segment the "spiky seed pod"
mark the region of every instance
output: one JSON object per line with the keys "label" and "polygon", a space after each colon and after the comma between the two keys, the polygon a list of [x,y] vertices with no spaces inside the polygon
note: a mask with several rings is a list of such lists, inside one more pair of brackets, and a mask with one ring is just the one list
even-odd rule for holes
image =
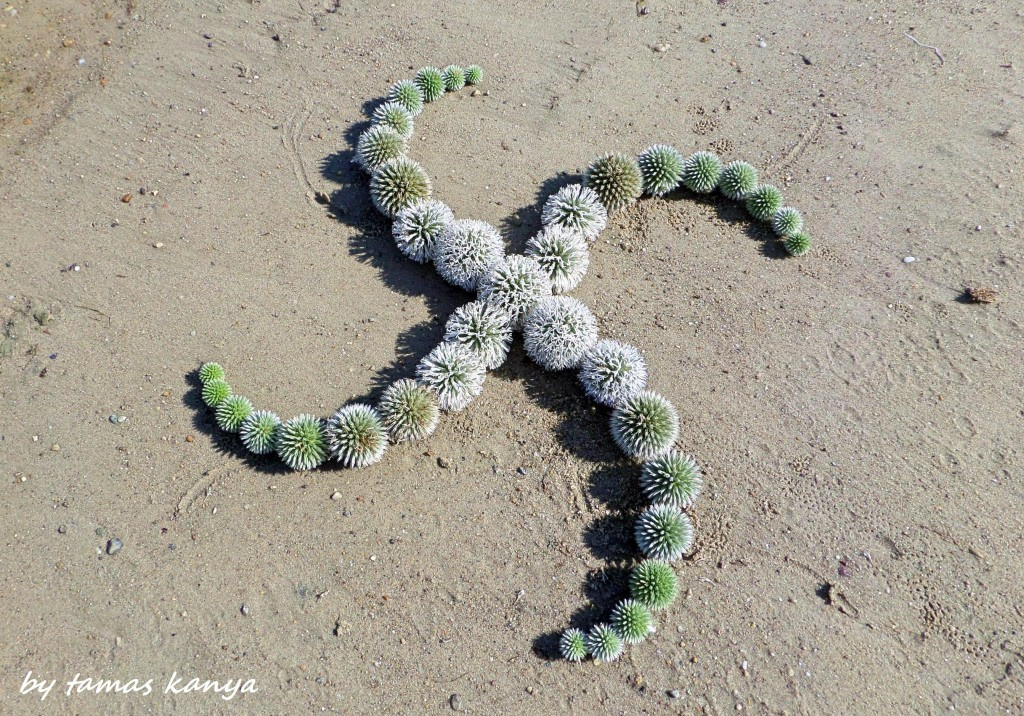
{"label": "spiky seed pod", "polygon": [[692,191],[699,193],[709,193],[715,189],[720,179],[723,168],[720,158],[713,153],[705,151],[699,151],[687,158],[684,165],[682,179],[683,184]]}
{"label": "spiky seed pod", "polygon": [[383,457],[388,441],[388,434],[376,410],[365,404],[357,403],[342,407],[328,421],[326,432],[330,454],[346,468],[358,468],[375,464]]}
{"label": "spiky seed pod", "polygon": [[758,185],[758,172],[752,165],[744,161],[732,161],[724,167],[719,182],[719,188],[726,197],[735,201],[743,201]]}
{"label": "spiky seed pod", "polygon": [[462,67],[455,65],[449,65],[442,71],[444,85],[444,89],[449,92],[457,91],[463,88],[466,84],[466,75],[465,71]]}
{"label": "spiky seed pod", "polygon": [[392,128],[382,125],[374,125],[360,135],[357,145],[356,152],[357,161],[367,172],[371,173],[384,163],[396,159],[404,154],[407,148],[405,139]]}
{"label": "spiky seed pod", "polygon": [[632,203],[641,196],[643,189],[643,180],[639,166],[634,158],[620,153],[609,153],[594,160],[587,168],[584,174],[584,185],[594,190],[603,206],[607,209],[608,214],[612,214]]}
{"label": "spiky seed pod", "polygon": [[677,577],[671,566],[663,562],[654,560],[645,560],[634,567],[630,576],[629,584],[632,597],[652,610],[666,609],[675,599],[679,592],[679,586]]}
{"label": "spiky seed pod", "polygon": [[527,314],[540,300],[551,295],[552,287],[545,270],[535,259],[520,255],[512,255],[503,258],[494,263],[480,279],[478,286],[478,296],[484,301],[505,311],[508,315],[514,330],[521,330]]}
{"label": "spiky seed pod", "polygon": [[649,507],[642,512],[636,522],[634,534],[640,550],[649,558],[671,562],[677,560],[691,549],[693,542],[693,526],[688,516],[673,506],[665,504],[657,504]]}
{"label": "spiky seed pod", "polygon": [[471,291],[476,290],[479,280],[489,267],[497,262],[504,254],[503,240],[497,230],[486,222],[474,220],[455,220],[437,240],[434,253],[434,261],[436,269],[443,279],[452,284]]}
{"label": "spiky seed pod", "polygon": [[209,381],[204,383],[202,387],[202,399],[210,408],[215,408],[230,396],[231,396],[233,391],[228,383],[222,379],[218,378],[214,378]]}
{"label": "spiky seed pod", "polygon": [[666,399],[660,395],[651,391],[646,390],[622,401],[612,414],[610,424],[614,440],[628,456],[644,460],[652,458],[670,449],[678,436],[679,428],[678,414],[674,406]]}
{"label": "spiky seed pod", "polygon": [[396,214],[416,201],[429,198],[432,190],[430,180],[423,168],[416,162],[404,156],[402,156],[380,165],[373,173],[370,183],[370,194],[374,204],[379,211],[390,218],[394,218]]}
{"label": "spiky seed pod", "polygon": [[808,234],[801,232],[797,232],[785,238],[784,245],[787,251],[790,255],[798,257],[807,253],[811,245],[811,239]]}
{"label": "spiky seed pod", "polygon": [[465,80],[467,85],[477,85],[481,83],[483,79],[483,69],[477,65],[468,65],[465,70]]}
{"label": "spiky seed pod", "polygon": [[580,629],[570,628],[563,632],[559,641],[559,649],[562,657],[571,662],[581,662],[587,655],[587,647],[586,636]]}
{"label": "spiky seed pod", "polygon": [[269,411],[259,410],[251,413],[242,424],[239,432],[242,442],[249,451],[255,454],[262,455],[272,452],[275,446],[277,431],[282,421],[277,415]]}
{"label": "spiky seed pod", "polygon": [[559,294],[567,292],[577,287],[585,275],[589,265],[589,254],[585,239],[577,232],[555,223],[545,227],[527,243],[525,253],[529,257],[535,259],[546,272],[554,293]]}
{"label": "spiky seed pod", "polygon": [[802,214],[796,208],[784,206],[778,209],[771,218],[772,229],[779,237],[784,238],[800,232],[803,229],[804,221]]}
{"label": "spiky seed pod", "polygon": [[427,388],[409,379],[400,379],[389,386],[382,395],[377,407],[382,423],[389,431],[392,441],[397,443],[423,439],[433,433],[439,420],[439,408],[434,394]]}
{"label": "spiky seed pod", "polygon": [[219,363],[213,362],[206,362],[199,368],[198,375],[201,383],[205,384],[213,380],[224,380],[226,375],[224,368]]}
{"label": "spiky seed pod", "polygon": [[253,405],[247,398],[236,395],[231,395],[221,402],[216,408],[215,417],[219,427],[226,432],[233,433],[238,433],[243,422],[253,411]]}
{"label": "spiky seed pod", "polygon": [[749,193],[745,200],[745,205],[748,212],[752,217],[760,221],[769,221],[783,204],[783,198],[780,190],[772,185],[763,184],[758,186]]}
{"label": "spiky seed pod", "polygon": [[277,432],[275,449],[284,463],[291,469],[300,471],[311,470],[322,464],[328,455],[327,441],[322,420],[312,415],[302,414],[279,425]]}
{"label": "spiky seed pod", "polygon": [[598,624],[592,627],[586,638],[587,649],[595,659],[604,662],[612,662],[619,658],[623,650],[623,641],[609,624]]}
{"label": "spiky seed pod", "polygon": [[398,103],[402,106],[414,117],[421,113],[423,109],[424,100],[422,92],[412,80],[402,80],[393,84],[387,97],[387,101],[393,101]]}
{"label": "spiky seed pod", "polygon": [[524,347],[531,358],[546,370],[561,370],[574,368],[579,365],[585,353],[597,341],[598,331],[596,319],[587,307],[575,298],[563,296],[553,296],[541,300],[527,316],[524,326]]}
{"label": "spiky seed pod", "polygon": [[633,346],[609,339],[597,341],[587,352],[581,362],[579,378],[588,396],[600,404],[616,407],[624,401],[637,395],[646,387],[648,375],[646,364],[640,352]]}
{"label": "spiky seed pod", "polygon": [[638,157],[637,162],[643,178],[644,191],[650,195],[660,197],[676,188],[681,181],[684,165],[684,160],[681,154],[673,147],[667,145],[657,144],[646,148]]}
{"label": "spiky seed pod", "polygon": [[478,300],[464,305],[455,310],[448,319],[445,329],[445,340],[465,346],[477,356],[488,370],[493,370],[503,364],[507,356],[512,338],[512,324],[509,314],[500,307],[482,300]]}
{"label": "spiky seed pod", "polygon": [[414,121],[412,116],[403,105],[395,101],[388,101],[377,107],[372,114],[372,120],[374,125],[390,127],[406,140],[411,139],[414,128]]}
{"label": "spiky seed pod", "polygon": [[424,102],[430,103],[441,97],[444,93],[445,85],[442,73],[440,70],[434,67],[423,67],[415,75],[413,81],[420,90],[422,94]]}
{"label": "spiky seed pod", "polygon": [[692,457],[684,455],[676,451],[669,451],[650,460],[644,464],[640,480],[641,486],[647,498],[655,503],[666,503],[681,509],[685,509],[691,506],[701,491],[703,484],[700,468]]}
{"label": "spiky seed pod", "polygon": [[594,190],[581,184],[570,184],[562,188],[547,199],[542,211],[542,221],[545,227],[556,226],[578,233],[589,242],[593,242],[607,224],[607,212],[598,195]]}
{"label": "spiky seed pod", "polygon": [[610,619],[613,628],[626,644],[636,644],[641,642],[650,634],[656,630],[655,622],[649,608],[638,601],[631,599],[627,599],[618,603],[613,610]]}
{"label": "spiky seed pod", "polygon": [[445,342],[440,344],[421,360],[416,369],[417,377],[421,384],[433,390],[437,397],[440,408],[447,411],[461,411],[477,396],[481,393],[486,372],[483,362],[469,349],[461,344]]}
{"label": "spiky seed pod", "polygon": [[397,213],[392,228],[392,232],[397,246],[404,255],[413,260],[422,263],[432,260],[437,242],[455,219],[453,212],[446,204],[434,199],[425,199],[414,202]]}

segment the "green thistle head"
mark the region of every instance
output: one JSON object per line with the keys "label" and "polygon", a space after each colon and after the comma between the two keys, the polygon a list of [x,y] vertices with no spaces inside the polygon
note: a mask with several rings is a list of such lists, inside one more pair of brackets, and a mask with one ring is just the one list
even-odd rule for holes
{"label": "green thistle head", "polygon": [[802,214],[796,209],[792,207],[781,207],[774,214],[771,219],[772,227],[777,236],[784,238],[800,232],[803,229],[804,221]]}
{"label": "green thistle head", "polygon": [[679,593],[679,586],[677,577],[671,566],[663,562],[654,560],[645,560],[634,567],[631,573],[629,584],[632,597],[639,602],[654,610],[664,609],[671,605]]}
{"label": "green thistle head", "polygon": [[748,212],[754,218],[760,221],[769,221],[782,206],[783,198],[780,190],[772,185],[762,184],[753,189],[747,197],[745,203]]}
{"label": "green thistle head", "polygon": [[328,454],[323,422],[319,418],[306,414],[302,414],[281,424],[277,431],[276,446],[277,453],[289,468],[302,471],[314,469],[323,463]]}
{"label": "green thistle head", "polygon": [[660,197],[676,188],[681,180],[684,167],[684,159],[676,149],[667,145],[657,144],[649,147],[640,154],[637,160],[643,179],[644,191],[650,195]]}
{"label": "green thistle head", "polygon": [[363,404],[352,404],[341,408],[328,422],[326,433],[329,450],[332,456],[346,468],[356,468],[368,466],[380,461],[387,447],[388,435],[377,412],[370,406]]}
{"label": "green thistle head", "polygon": [[198,374],[201,383],[205,384],[213,380],[224,380],[226,375],[224,368],[219,363],[213,362],[206,362],[200,368]]}
{"label": "green thistle head", "polygon": [[623,641],[609,624],[598,624],[593,627],[587,635],[586,640],[587,649],[596,661],[611,662],[619,658],[623,650]]}
{"label": "green thistle head", "polygon": [[392,160],[378,167],[373,173],[370,184],[371,199],[378,210],[387,217],[394,218],[397,213],[417,201],[429,198],[432,190],[430,180],[425,171],[418,163],[403,156]]}
{"label": "green thistle head", "polygon": [[390,127],[407,141],[412,137],[414,126],[412,115],[400,103],[393,101],[388,101],[376,108],[371,116],[374,125]]}
{"label": "green thistle head", "polygon": [[693,526],[688,516],[673,506],[665,504],[657,504],[649,507],[640,514],[635,525],[635,538],[640,549],[648,558],[671,562],[676,560],[691,549],[693,542]]}
{"label": "green thistle head", "polygon": [[611,431],[615,441],[627,456],[639,459],[650,459],[670,449],[678,436],[679,420],[677,411],[669,401],[657,393],[645,390],[622,401],[612,414],[611,421]]}
{"label": "green thistle head", "polygon": [[581,662],[587,655],[587,646],[585,634],[580,629],[571,628],[562,633],[559,643],[559,647],[562,657],[571,662]]}
{"label": "green thistle head", "polygon": [[209,407],[214,408],[218,406],[231,395],[233,391],[228,383],[222,379],[218,378],[214,378],[207,382],[202,387],[202,399]]}
{"label": "green thistle head", "polygon": [[627,599],[616,605],[611,614],[611,626],[626,644],[636,644],[641,642],[656,629],[653,617],[649,608],[638,601]]}
{"label": "green thistle head", "polygon": [[785,248],[790,255],[799,257],[805,254],[809,251],[811,244],[811,240],[808,234],[801,232],[797,232],[787,237],[784,242]]}
{"label": "green thistle head", "polygon": [[423,96],[424,102],[430,103],[438,99],[444,94],[445,86],[443,76],[441,71],[434,67],[423,67],[416,74],[413,81],[420,90]]}
{"label": "green thistle head", "polygon": [[217,405],[215,414],[216,420],[220,428],[226,432],[233,433],[238,433],[243,422],[253,412],[253,405],[247,398],[236,395],[231,395]]}
{"label": "green thistle head", "polygon": [[692,191],[706,194],[714,190],[718,184],[723,170],[721,161],[717,155],[706,151],[699,151],[690,156],[685,162],[682,179],[683,184]]}
{"label": "green thistle head", "polygon": [[477,85],[481,83],[483,79],[483,69],[477,65],[471,65],[466,67],[465,72],[465,80],[467,85]]}
{"label": "green thistle head", "polygon": [[272,452],[275,447],[278,427],[281,423],[280,417],[269,411],[261,410],[252,412],[243,422],[239,431],[243,443],[250,452],[259,455],[263,455]]}
{"label": "green thistle head", "polygon": [[366,171],[371,173],[381,165],[403,155],[407,148],[405,139],[392,128],[382,125],[374,125],[362,133],[357,143],[356,156],[358,161]]}
{"label": "green thistle head", "polygon": [[489,371],[499,367],[505,362],[512,340],[512,326],[510,316],[505,309],[482,300],[477,300],[459,307],[450,316],[445,327],[445,340],[462,345],[471,351],[484,365]]}
{"label": "green thistle head", "polygon": [[430,435],[436,427],[439,419],[439,407],[433,393],[427,388],[409,379],[400,379],[388,387],[382,395],[377,408],[382,423],[388,430],[393,441],[397,443],[422,439]]}
{"label": "green thistle head", "polygon": [[610,153],[596,159],[589,165],[584,174],[584,185],[594,191],[610,215],[632,203],[641,196],[643,189],[643,178],[636,160],[629,156]]}
{"label": "green thistle head", "polygon": [[466,75],[465,71],[462,67],[455,65],[450,65],[444,68],[442,75],[443,77],[444,89],[449,92],[457,91],[463,88],[466,84]]}
{"label": "green thistle head", "polygon": [[700,468],[692,458],[675,451],[669,451],[649,461],[644,464],[640,480],[642,488],[647,498],[655,503],[666,503],[682,509],[690,507],[700,493],[703,485]]}
{"label": "green thistle head", "polygon": [[416,84],[411,80],[402,80],[392,85],[386,100],[397,102],[407,110],[411,116],[415,117],[422,112],[424,100],[422,92]]}
{"label": "green thistle head", "polygon": [[726,165],[723,170],[719,182],[719,188],[726,197],[735,201],[743,201],[758,185],[758,174],[756,169],[749,163],[742,161],[733,161]]}

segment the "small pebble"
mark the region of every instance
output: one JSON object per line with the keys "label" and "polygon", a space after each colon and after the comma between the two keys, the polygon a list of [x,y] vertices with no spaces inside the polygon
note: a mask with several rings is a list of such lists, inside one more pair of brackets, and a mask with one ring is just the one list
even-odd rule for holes
{"label": "small pebble", "polygon": [[124,423],[127,419],[127,417],[123,415],[113,414],[109,416],[108,420],[112,423],[116,424],[120,424]]}
{"label": "small pebble", "polygon": [[163,242],[155,242],[153,245],[154,248],[159,249],[163,247],[164,246]]}
{"label": "small pebble", "polygon": [[65,525],[61,525],[57,528],[57,532],[60,534],[66,534],[67,529]]}
{"label": "small pebble", "polygon": [[678,689],[673,689],[666,692],[668,696],[673,699],[677,699],[681,698],[681,693]]}
{"label": "small pebble", "polygon": [[337,491],[336,491],[331,495],[331,499],[336,501],[341,499],[342,497],[341,493]]}
{"label": "small pebble", "polygon": [[763,49],[767,47],[767,43],[762,37],[758,42],[758,46]]}
{"label": "small pebble", "polygon": [[450,697],[449,701],[450,707],[453,711],[460,711],[462,708],[462,703],[461,696],[457,693],[453,693]]}
{"label": "small pebble", "polygon": [[122,548],[123,544],[121,540],[117,538],[113,538],[107,542],[106,550],[107,554],[112,556],[119,552]]}
{"label": "small pebble", "polygon": [[51,447],[51,451],[55,452],[59,452],[61,448],[59,444],[58,443],[54,443]]}
{"label": "small pebble", "polygon": [[121,201],[124,203],[130,203],[132,200],[132,195],[127,193],[121,197]]}
{"label": "small pebble", "polygon": [[444,469],[448,469],[450,465],[448,461],[442,457],[438,457],[437,462],[438,466]]}
{"label": "small pebble", "polygon": [[660,43],[653,46],[652,50],[657,53],[664,53],[671,49],[671,45],[667,43]]}
{"label": "small pebble", "polygon": [[917,261],[916,257],[912,256],[907,256],[903,258],[903,263],[908,264],[912,263]]}
{"label": "small pebble", "polygon": [[243,604],[241,607],[240,611],[243,616],[248,616],[250,612],[248,605]]}
{"label": "small pebble", "polygon": [[194,441],[194,437],[191,435],[187,435],[185,439],[185,440],[187,443],[191,443]]}
{"label": "small pebble", "polygon": [[517,473],[524,476],[527,475],[527,470],[523,467],[521,466],[517,468]]}
{"label": "small pebble", "polygon": [[479,96],[482,94],[479,89],[475,89],[472,91],[470,96],[475,97]]}

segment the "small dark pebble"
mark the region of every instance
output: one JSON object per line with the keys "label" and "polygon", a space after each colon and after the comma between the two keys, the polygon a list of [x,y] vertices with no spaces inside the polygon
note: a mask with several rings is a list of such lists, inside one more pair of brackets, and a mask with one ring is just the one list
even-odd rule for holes
{"label": "small dark pebble", "polygon": [[212,39],[212,35],[208,33],[204,33],[203,36],[204,39],[210,40]]}
{"label": "small dark pebble", "polygon": [[805,55],[801,55],[803,61],[805,65],[813,65],[813,61],[812,60],[809,56]]}
{"label": "small dark pebble", "polygon": [[326,677],[321,676],[316,678],[316,683],[319,685],[326,685],[327,681]]}
{"label": "small dark pebble", "polygon": [[174,551],[177,549],[176,544],[172,543],[170,543],[169,545],[168,543],[168,548],[170,551]]}
{"label": "small dark pebble", "polygon": [[113,538],[108,541],[106,548],[107,554],[112,556],[118,553],[122,549],[123,545],[122,541],[117,538]]}
{"label": "small dark pebble", "polygon": [[524,476],[527,475],[527,470],[523,467],[521,466],[517,468],[517,473]]}
{"label": "small dark pebble", "polygon": [[53,353],[49,356],[51,360],[53,360],[57,359],[58,355],[57,353]]}
{"label": "small dark pebble", "polygon": [[461,696],[457,693],[455,693],[450,696],[449,702],[450,706],[453,711],[460,711],[462,708],[462,703]]}
{"label": "small dark pebble", "polygon": [[279,34],[274,34],[271,39],[276,42],[280,42],[281,39]]}
{"label": "small dark pebble", "polygon": [[450,464],[447,460],[441,457],[437,457],[437,462],[438,466],[444,469],[449,468]]}
{"label": "small dark pebble", "polygon": [[62,535],[66,533],[67,529],[65,525],[61,525],[57,528],[57,532]]}

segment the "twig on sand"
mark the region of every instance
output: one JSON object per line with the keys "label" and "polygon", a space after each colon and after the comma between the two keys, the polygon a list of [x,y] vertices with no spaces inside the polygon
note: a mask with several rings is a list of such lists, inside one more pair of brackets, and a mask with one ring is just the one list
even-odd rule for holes
{"label": "twig on sand", "polygon": [[922,43],[913,36],[908,33],[905,33],[905,36],[919,46],[925,48],[932,50],[939,60],[941,65],[944,65],[944,58],[939,49],[935,46],[929,45]]}

